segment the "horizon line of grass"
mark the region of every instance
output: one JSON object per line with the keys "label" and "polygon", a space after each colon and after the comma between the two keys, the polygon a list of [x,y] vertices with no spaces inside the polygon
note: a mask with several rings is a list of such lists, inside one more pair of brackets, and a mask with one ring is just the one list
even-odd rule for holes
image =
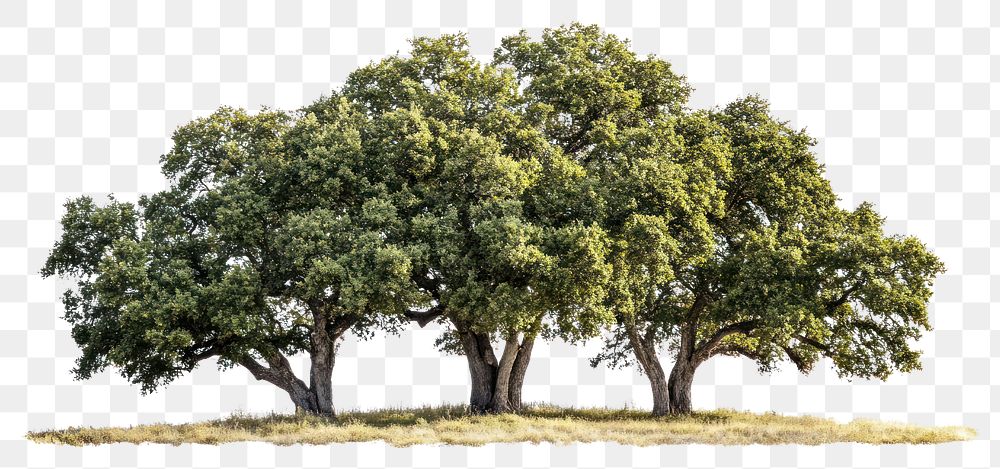
{"label": "horizon line of grass", "polygon": [[472,415],[466,406],[452,405],[342,412],[335,418],[304,415],[275,414],[253,415],[238,412],[225,418],[185,424],[148,424],[126,427],[73,427],[65,429],[30,432],[25,437],[37,443],[63,444],[76,446],[118,443],[197,444],[219,444],[250,441],[267,442],[278,445],[306,444],[315,445],[376,441],[381,440],[392,446],[403,447],[419,444],[438,444],[476,446],[492,443],[543,442],[558,444],[609,442],[639,446],[680,444],[755,445],[797,444],[812,445],[844,442],[874,444],[932,444],[968,440],[977,436],[973,428],[957,426],[935,427],[862,419],[841,423],[815,416],[783,416],[772,412],[761,414],[726,409],[695,412],[689,415],[656,417],[641,409],[573,408],[535,404],[516,414]]}

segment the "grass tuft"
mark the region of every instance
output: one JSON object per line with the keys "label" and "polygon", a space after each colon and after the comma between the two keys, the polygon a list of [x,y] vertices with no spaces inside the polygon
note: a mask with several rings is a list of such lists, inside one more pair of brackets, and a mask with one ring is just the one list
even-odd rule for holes
{"label": "grass tuft", "polygon": [[748,445],[806,444],[811,445],[841,442],[880,444],[928,444],[967,440],[975,437],[975,432],[967,427],[925,427],[907,424],[862,420],[843,424],[824,418],[782,416],[774,413],[758,414],[728,410],[700,411],[688,416],[651,417],[644,410],[595,408],[580,409],[536,404],[517,414],[493,415],[470,415],[465,406],[446,406],[341,412],[336,419],[305,415],[251,415],[238,413],[223,419],[179,425],[156,424],[122,428],[77,427],[28,433],[27,438],[36,442],[79,446],[118,443],[153,443],[177,445],[185,443],[216,444],[245,441],[262,441],[280,445],[303,444],[319,445],[380,440],[399,448],[419,444],[442,444],[476,446],[490,443],[547,442],[559,444],[606,441],[639,446],[676,444]]}

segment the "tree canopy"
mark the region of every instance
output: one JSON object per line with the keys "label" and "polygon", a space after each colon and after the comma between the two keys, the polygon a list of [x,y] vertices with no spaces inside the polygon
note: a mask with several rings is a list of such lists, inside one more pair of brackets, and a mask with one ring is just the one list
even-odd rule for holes
{"label": "tree canopy", "polygon": [[[652,381],[655,413],[690,412],[690,387],[696,367],[715,354],[739,355],[754,359],[764,372],[786,359],[805,372],[826,355],[841,375],[884,378],[894,370],[908,371],[919,367],[919,354],[912,342],[929,328],[926,309],[934,277],[944,270],[940,261],[915,238],[885,235],[881,217],[866,203],[853,210],[842,210],[811,149],[814,139],[771,116],[765,100],[752,95],[715,110],[687,109],[688,85],[657,57],[639,58],[620,40],[591,25],[547,30],[537,42],[523,34],[505,39],[495,59],[514,69],[525,90],[529,116],[581,171],[575,173],[594,198],[565,199],[563,211],[601,226],[611,239],[608,260],[613,266],[606,303],[618,319],[604,351],[593,360],[618,365],[636,361]],[[668,380],[656,353],[664,343],[677,358]]]}
{"label": "tree canopy", "polygon": [[[75,371],[82,379],[110,366],[149,392],[214,356],[222,367],[239,366],[286,391],[300,410],[333,416],[331,378],[337,342],[348,330],[365,337],[377,330],[396,332],[408,322],[445,324],[441,348],[466,356],[472,383],[470,406],[477,412],[517,411],[533,344],[538,337],[579,341],[606,333],[606,348],[592,363],[638,364],[651,381],[655,414],[691,411],[690,389],[696,367],[714,355],[748,356],[766,372],[786,360],[805,372],[826,356],[841,375],[881,378],[920,367],[913,341],[930,328],[926,312],[932,283],[943,264],[914,237],[888,236],[872,204],[841,209],[806,134],[773,117],[765,100],[752,95],[715,110],[689,109],[690,86],[662,58],[636,56],[627,43],[592,26],[575,25],[547,30],[536,40],[523,33],[504,39],[488,65],[473,59],[463,35],[413,39],[409,56],[393,56],[355,70],[343,87],[296,111],[222,109],[179,128],[160,165],[171,186],[134,204],[114,200],[100,205],[86,196],[67,202],[62,235],[43,268],[43,274],[73,277],[78,285],[64,295],[66,317],[83,352]],[[311,358],[308,381],[296,377],[287,357],[304,351]],[[664,346],[677,358],[668,375],[657,352]]]}
{"label": "tree canopy", "polygon": [[[254,115],[226,108],[177,129],[173,149],[161,159],[164,174],[174,181],[168,190],[140,198],[138,205],[116,202],[100,208],[87,196],[67,202],[62,235],[44,266],[43,273],[75,276],[78,287],[65,293],[64,304],[74,339],[84,351],[75,371],[83,379],[111,365],[148,392],[188,371],[205,358],[217,357],[222,367],[243,365],[256,377],[286,390],[299,409],[332,415],[330,377],[336,340],[351,328],[364,335],[376,327],[398,328],[402,311],[422,298],[408,287],[411,253],[382,235],[392,226],[392,216],[373,198],[358,206],[340,203],[332,195],[294,191],[299,179],[312,177],[334,183],[308,166],[308,158],[290,148],[291,118],[284,113],[268,110]],[[286,356],[306,350],[312,358],[309,384],[295,376]]]}
{"label": "tree canopy", "polygon": [[[551,189],[557,181],[563,191],[580,191],[577,182],[551,170],[567,161],[525,114],[518,81],[510,71],[478,63],[470,54],[464,36],[445,36],[438,39],[415,39],[411,57],[394,57],[357,70],[348,80],[342,94],[373,117],[371,128],[361,139],[368,145],[364,161],[380,161],[396,172],[383,181],[404,221],[406,242],[419,252],[412,273],[413,285],[433,299],[431,309],[409,312],[409,316],[423,324],[440,317],[450,328],[443,340],[444,347],[467,357],[473,384],[471,405],[478,410],[505,411],[520,407],[520,390],[534,338],[543,331],[571,340],[595,336],[612,318],[604,304],[604,285],[611,272],[605,259],[607,247],[606,235],[595,223],[577,219],[539,218],[536,196],[561,197]],[[494,349],[494,342],[504,343],[499,358]]]}

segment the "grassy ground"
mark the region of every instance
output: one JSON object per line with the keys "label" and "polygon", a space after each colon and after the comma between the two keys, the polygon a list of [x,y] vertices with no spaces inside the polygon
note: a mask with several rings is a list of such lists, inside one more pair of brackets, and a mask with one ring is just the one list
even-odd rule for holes
{"label": "grassy ground", "polygon": [[565,443],[607,441],[639,446],[690,443],[724,445],[766,444],[819,444],[839,442],[853,442],[877,444],[902,443],[928,444],[972,439],[976,432],[966,427],[928,427],[860,420],[845,424],[814,417],[793,417],[722,410],[697,412],[691,416],[652,418],[643,410],[575,409],[536,405],[517,415],[472,416],[462,406],[429,408],[344,412],[335,420],[307,416],[281,415],[256,416],[236,415],[220,420],[178,425],[159,424],[122,428],[76,428],[28,433],[27,437],[35,442],[76,445],[103,444],[120,442],[177,444],[186,443],[217,444],[242,441],[263,441],[281,445],[296,444],[324,444],[383,440],[394,446],[421,444],[483,445],[488,443],[531,442]]}

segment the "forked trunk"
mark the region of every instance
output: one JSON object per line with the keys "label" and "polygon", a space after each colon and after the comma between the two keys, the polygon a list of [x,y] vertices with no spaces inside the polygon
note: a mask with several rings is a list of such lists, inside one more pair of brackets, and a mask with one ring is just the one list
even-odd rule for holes
{"label": "forked trunk", "polygon": [[668,388],[670,403],[670,413],[675,415],[688,414],[692,412],[691,389],[695,372],[698,366],[706,360],[710,351],[702,346],[696,346],[695,324],[690,324],[681,329],[680,347],[668,381]]}
{"label": "forked trunk", "polygon": [[290,398],[295,406],[295,410],[296,414],[302,413],[319,414],[319,405],[317,401],[317,396],[307,387],[304,384],[300,386],[294,384],[289,386],[290,389],[286,389]]}
{"label": "forked trunk", "polygon": [[497,376],[494,388],[494,392],[490,410],[493,413],[506,413],[514,410],[510,401],[510,395],[511,373],[513,369],[514,363],[519,351],[520,346],[516,333],[506,339],[503,352],[497,368]]}
{"label": "forked trunk", "polygon": [[316,309],[314,316],[314,327],[310,337],[310,373],[308,385],[295,375],[286,357],[278,352],[261,353],[267,363],[267,367],[248,356],[238,362],[248,369],[256,379],[267,381],[286,391],[296,408],[297,413],[306,413],[335,418],[335,410],[332,399],[332,373],[335,362],[336,342],[355,321],[350,317],[339,317],[331,325],[322,310]]}
{"label": "forked trunk", "polygon": [[627,324],[625,327],[631,348],[642,369],[649,381],[652,393],[653,401],[652,416],[664,416],[670,411],[667,379],[656,353],[653,341],[640,335],[635,325]]}
{"label": "forked trunk", "polygon": [[521,409],[521,399],[524,377],[530,358],[534,336],[526,337],[522,343],[518,341],[516,335],[506,340],[502,357],[498,360],[488,336],[471,331],[463,324],[455,322],[456,330],[459,336],[469,367],[472,387],[470,398],[470,411],[477,414],[515,412]]}
{"label": "forked trunk", "polygon": [[[261,364],[249,356],[239,361],[241,365],[248,369],[256,379],[270,382],[286,392],[289,396],[296,408],[296,412],[302,412],[314,414],[322,414],[323,404],[320,403],[321,397],[309,386],[294,374],[286,357],[279,353],[264,354],[267,366]],[[329,406],[332,416],[332,401]]]}
{"label": "forked trunk", "polygon": [[[320,361],[313,360],[310,369],[310,384],[308,385],[292,373],[289,367],[286,373],[272,363],[270,367],[265,367],[251,359],[240,361],[257,379],[268,381],[287,392],[296,409],[296,413],[306,413],[329,417],[335,417],[335,411],[332,401],[332,383],[333,355]],[[267,360],[271,363],[275,360]],[[282,355],[281,360],[285,360]]]}

